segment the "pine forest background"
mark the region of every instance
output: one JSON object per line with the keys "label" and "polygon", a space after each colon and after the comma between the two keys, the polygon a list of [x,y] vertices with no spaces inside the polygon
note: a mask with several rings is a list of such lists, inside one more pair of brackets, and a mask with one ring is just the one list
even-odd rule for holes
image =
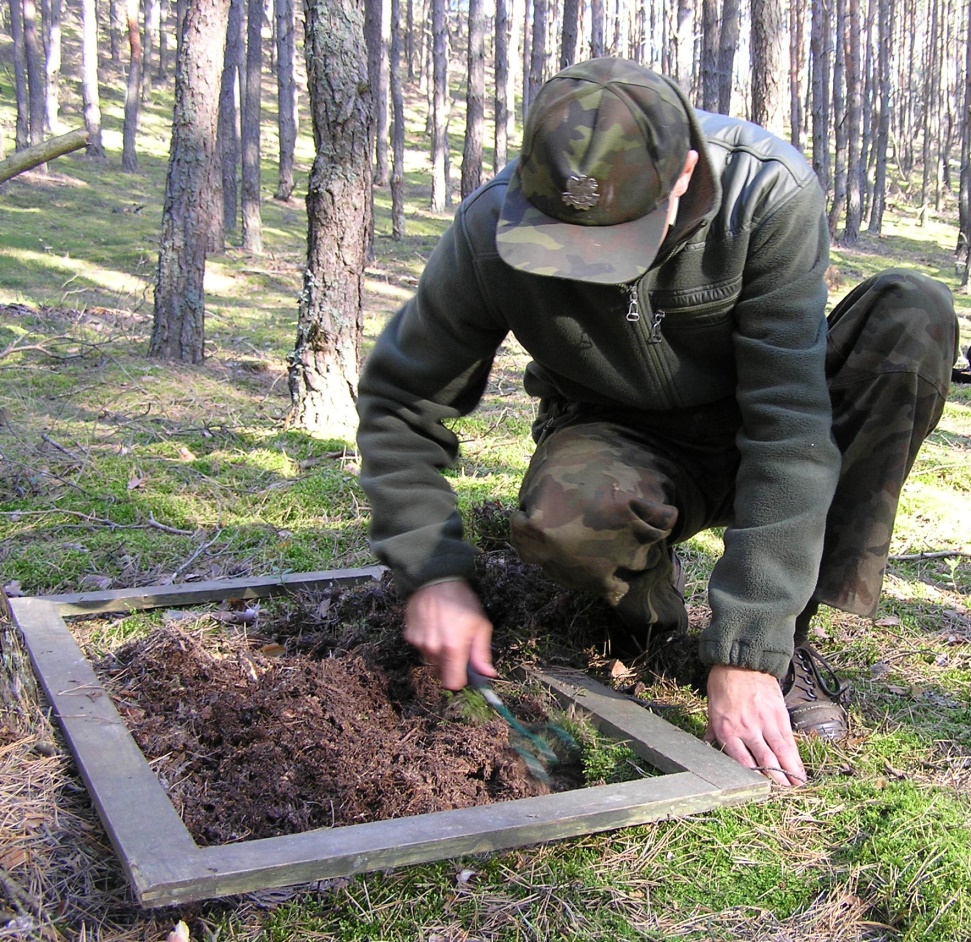
{"label": "pine forest background", "polygon": [[[386,186],[391,179],[393,137],[403,92],[426,109],[432,209],[440,210],[452,202],[454,185],[463,195],[503,166],[514,150],[522,117],[539,85],[562,67],[589,56],[626,56],[678,79],[699,107],[749,118],[787,138],[809,158],[828,197],[832,235],[848,245],[864,230],[880,233],[888,201],[905,200],[925,217],[927,210],[957,209],[960,233],[954,248],[963,252],[968,232],[969,123],[971,92],[968,0],[816,0],[808,5],[777,0],[679,0],[675,2],[548,0],[366,0],[364,11],[375,147],[374,183]],[[139,108],[157,85],[172,81],[185,11],[213,7],[227,27],[219,99],[222,221],[249,251],[260,252],[259,185],[252,179],[260,158],[261,76],[273,76],[278,107],[279,176],[273,195],[284,200],[293,192],[295,139],[311,129],[298,123],[298,101],[307,88],[301,51],[303,17],[290,0],[196,0],[190,4],[165,0],[9,0],[0,11],[0,23],[12,47],[3,81],[16,100],[15,119],[1,129],[0,144],[8,155],[84,122],[89,132],[88,156],[103,156],[99,105],[108,85],[124,82],[123,169],[134,172],[138,166]],[[209,250],[222,248],[224,236],[219,230],[209,237]]]}

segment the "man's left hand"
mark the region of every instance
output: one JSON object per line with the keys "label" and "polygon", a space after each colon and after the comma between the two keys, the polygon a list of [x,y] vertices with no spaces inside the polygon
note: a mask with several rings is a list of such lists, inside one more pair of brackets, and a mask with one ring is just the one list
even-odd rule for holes
{"label": "man's left hand", "polygon": [[709,716],[705,739],[719,746],[727,754],[744,766],[760,771],[782,786],[798,785],[806,782],[806,771],[799,754],[781,689],[778,680],[770,674],[729,665],[716,665],[711,668],[708,681],[708,704]]}

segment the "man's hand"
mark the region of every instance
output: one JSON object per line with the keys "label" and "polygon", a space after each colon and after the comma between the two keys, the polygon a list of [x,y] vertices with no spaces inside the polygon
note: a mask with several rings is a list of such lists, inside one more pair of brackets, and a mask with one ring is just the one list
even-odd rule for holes
{"label": "man's hand", "polygon": [[806,772],[798,751],[778,679],[769,674],[728,665],[714,665],[710,672],[708,682],[708,700],[709,718],[705,739],[721,747],[723,751],[744,766],[761,771],[782,786],[797,785],[806,782]]}
{"label": "man's hand", "polygon": [[446,689],[461,690],[467,683],[466,667],[470,664],[481,674],[491,677],[496,675],[491,658],[492,625],[483,611],[477,596],[464,580],[453,580],[422,587],[412,594],[406,605],[404,639],[421,651],[429,663],[437,667],[439,678]]}

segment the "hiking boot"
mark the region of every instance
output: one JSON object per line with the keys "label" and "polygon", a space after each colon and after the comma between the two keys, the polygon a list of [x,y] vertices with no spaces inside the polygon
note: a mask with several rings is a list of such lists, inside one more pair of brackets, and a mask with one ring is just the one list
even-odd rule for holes
{"label": "hiking boot", "polygon": [[833,741],[844,739],[848,733],[848,716],[842,702],[847,689],[824,658],[810,644],[802,644],[796,647],[786,675],[780,682],[794,733],[817,737],[824,740]]}

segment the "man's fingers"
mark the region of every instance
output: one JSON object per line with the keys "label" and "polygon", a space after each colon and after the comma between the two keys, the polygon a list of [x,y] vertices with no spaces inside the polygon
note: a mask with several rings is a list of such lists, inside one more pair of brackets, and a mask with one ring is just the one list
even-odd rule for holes
{"label": "man's fingers", "polygon": [[722,745],[722,751],[745,767],[761,772],[780,786],[787,787],[791,784],[795,784],[776,756],[764,742],[747,744],[739,738],[735,737]]}
{"label": "man's fingers", "polygon": [[491,636],[481,633],[473,636],[469,659],[471,666],[485,677],[496,677],[497,673],[492,663]]}

